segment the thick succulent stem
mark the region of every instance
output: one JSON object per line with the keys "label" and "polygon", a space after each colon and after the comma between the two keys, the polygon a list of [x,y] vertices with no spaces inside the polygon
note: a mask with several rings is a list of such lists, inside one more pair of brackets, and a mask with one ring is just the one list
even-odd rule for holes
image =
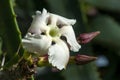
{"label": "thick succulent stem", "polygon": [[19,62],[17,61],[20,61],[21,57],[22,58],[24,51],[21,44],[21,36],[20,31],[17,24],[16,17],[16,16],[13,9],[13,3],[12,1],[14,0],[0,0],[0,36],[2,39],[4,47],[4,51],[6,54],[5,58],[6,58],[5,64],[3,68],[5,69],[2,71],[0,71],[0,80],[16,80],[16,77],[19,75],[14,75],[18,72],[16,71],[19,71],[19,68],[17,68],[14,70],[9,70],[12,69],[8,67],[12,67],[14,63],[15,64]]}
{"label": "thick succulent stem", "polygon": [[[21,45],[21,36],[20,31],[17,24],[16,17],[16,16],[13,9],[13,3],[12,1],[14,0],[0,0],[0,17],[1,15],[0,22],[0,36],[2,37],[5,48],[5,52],[7,53],[6,57],[8,61],[5,62],[9,62],[13,57],[14,56],[16,55],[18,59],[19,58],[22,57],[22,56],[24,52],[24,51]],[[10,63],[6,63],[8,67],[8,64],[10,64]],[[17,63],[17,60],[16,61]]]}

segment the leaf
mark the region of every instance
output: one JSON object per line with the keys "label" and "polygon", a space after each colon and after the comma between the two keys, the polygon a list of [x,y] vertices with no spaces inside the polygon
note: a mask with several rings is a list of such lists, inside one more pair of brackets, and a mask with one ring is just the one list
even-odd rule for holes
{"label": "leaf", "polygon": [[91,25],[92,23],[90,30],[90,31],[94,31],[98,30],[102,33],[100,35],[96,37],[96,41],[97,41],[102,45],[109,47],[111,47],[111,49],[120,49],[120,42],[119,44],[120,38],[120,25],[112,18],[108,16],[103,15],[105,16],[101,15],[97,17],[92,21]]}
{"label": "leaf", "polygon": [[[79,67],[78,67],[74,65],[70,65],[69,68],[68,66],[66,71],[65,69],[62,73],[63,77],[64,75],[66,79],[64,80],[80,80],[81,79],[82,80],[80,76],[80,74],[78,70],[79,70]],[[72,76],[74,77],[71,77]]]}
{"label": "leaf", "polygon": [[104,9],[115,11],[120,11],[120,0],[86,0],[84,1],[90,4],[99,8]]}
{"label": "leaf", "polygon": [[[85,65],[80,66],[76,65],[78,66],[72,65],[71,65],[66,69],[68,70],[64,70],[62,73],[62,75],[64,75],[66,79],[64,80],[100,80],[99,75],[97,72],[97,69],[94,63],[90,63]],[[87,77],[86,78],[86,76],[87,76]]]}

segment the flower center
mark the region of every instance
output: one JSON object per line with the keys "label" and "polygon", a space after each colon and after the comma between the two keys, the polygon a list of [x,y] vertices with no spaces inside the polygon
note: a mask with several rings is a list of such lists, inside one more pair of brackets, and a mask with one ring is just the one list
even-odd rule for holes
{"label": "flower center", "polygon": [[56,27],[52,27],[49,32],[49,35],[52,37],[60,37],[59,28]]}

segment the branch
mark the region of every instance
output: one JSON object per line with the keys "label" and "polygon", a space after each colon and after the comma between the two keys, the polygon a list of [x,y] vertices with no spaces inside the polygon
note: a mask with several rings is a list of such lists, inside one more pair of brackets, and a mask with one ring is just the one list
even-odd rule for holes
{"label": "branch", "polygon": [[[97,59],[97,57],[90,56],[84,55],[79,55],[79,54],[75,56],[70,56],[70,58],[68,64],[72,64],[83,65],[91,62]],[[51,66],[51,64],[49,64],[48,59],[48,55],[44,55],[46,56],[42,56],[37,58],[32,58],[32,60],[30,60],[32,64],[33,63],[35,65],[37,65],[37,67],[47,66]]]}
{"label": "branch", "polygon": [[[22,56],[24,52],[24,51],[21,45],[21,36],[20,31],[17,24],[16,17],[16,16],[13,9],[13,0],[0,0],[0,17],[1,15],[0,22],[0,36],[2,37],[5,48],[5,50],[7,54],[6,56],[7,60],[6,63],[7,61],[6,65],[5,63],[6,67],[8,67],[14,64],[15,63],[19,62],[18,61]],[[15,57],[16,59],[13,63],[12,59],[13,61]],[[19,52],[18,50],[19,48]]]}

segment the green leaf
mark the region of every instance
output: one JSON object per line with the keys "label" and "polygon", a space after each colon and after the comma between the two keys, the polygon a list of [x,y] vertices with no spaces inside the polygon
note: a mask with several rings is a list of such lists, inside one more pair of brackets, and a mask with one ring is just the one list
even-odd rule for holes
{"label": "green leaf", "polygon": [[112,18],[108,16],[105,16],[101,15],[97,17],[92,21],[91,25],[92,23],[90,30],[93,31],[97,31],[97,30],[101,32],[101,34],[100,35],[96,37],[96,41],[97,41],[102,45],[109,47],[111,47],[111,49],[120,49],[120,42],[119,44],[120,38],[120,25]]}
{"label": "green leaf", "polygon": [[[80,76],[80,74],[78,70],[79,70],[79,67],[78,67],[74,65],[70,65],[69,68],[68,66],[66,71],[65,69],[62,73],[63,77],[64,75],[66,79],[64,80],[77,80],[81,79]],[[74,77],[71,77],[72,76]]]}
{"label": "green leaf", "polygon": [[[66,69],[68,70],[63,71],[62,73],[63,77],[64,75],[66,79],[64,80],[100,80],[99,75],[97,71],[97,69],[94,63],[90,63],[88,64],[79,66],[77,65],[68,65],[70,66]],[[74,77],[71,77],[72,76]],[[87,77],[86,78],[86,76],[87,76]]]}
{"label": "green leaf", "polygon": [[99,8],[104,9],[116,11],[120,11],[120,0],[85,0],[86,2],[90,4]]}

